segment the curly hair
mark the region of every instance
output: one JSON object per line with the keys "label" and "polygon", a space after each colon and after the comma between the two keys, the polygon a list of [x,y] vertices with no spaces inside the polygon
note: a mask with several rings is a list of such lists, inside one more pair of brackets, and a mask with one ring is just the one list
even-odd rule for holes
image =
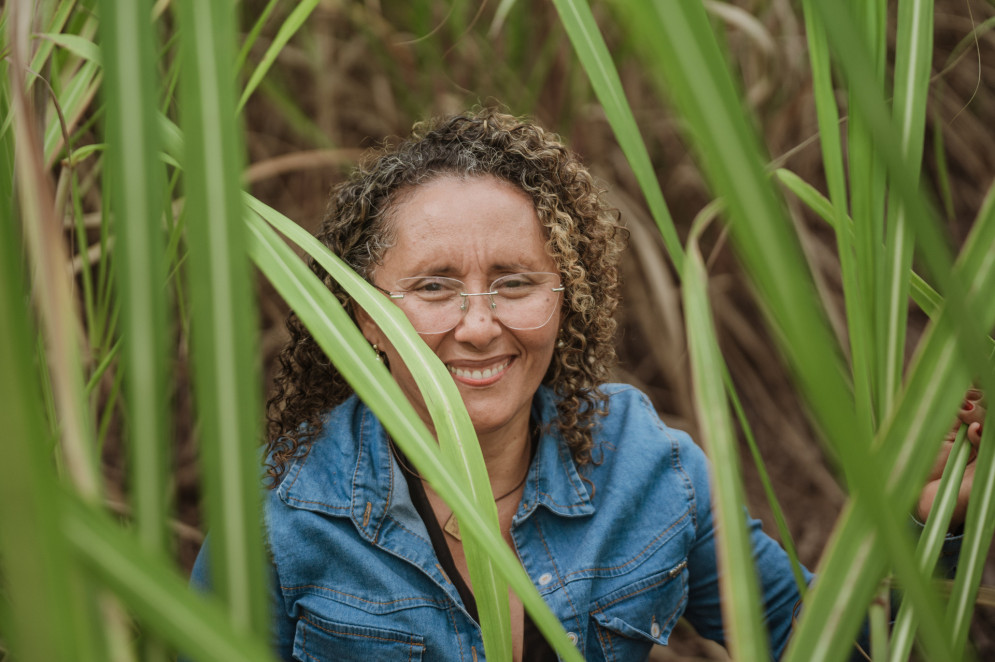
{"label": "curly hair", "polygon": [[[317,238],[367,280],[393,243],[392,212],[412,188],[444,176],[467,177],[491,176],[510,182],[530,197],[547,236],[546,248],[557,264],[565,291],[560,338],[543,381],[559,396],[557,426],[579,466],[589,462],[595,418],[607,410],[607,397],[599,390],[615,361],[613,313],[619,300],[618,258],[628,235],[619,222],[619,212],[603,203],[602,192],[577,155],[566,148],[557,137],[529,121],[486,109],[414,125],[411,137],[392,148],[385,146],[364,160],[350,178],[333,189],[328,209]],[[275,486],[293,458],[304,456],[323,428],[322,416],[353,393],[293,311],[286,322],[291,336],[279,355],[274,393],[268,402],[269,446],[268,475]],[[309,266],[349,310],[353,310],[347,295],[319,264],[310,258]]]}

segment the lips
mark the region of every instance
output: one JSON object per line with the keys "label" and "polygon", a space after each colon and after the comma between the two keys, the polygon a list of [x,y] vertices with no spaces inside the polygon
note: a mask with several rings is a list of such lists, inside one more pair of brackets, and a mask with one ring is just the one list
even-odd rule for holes
{"label": "lips", "polygon": [[497,377],[506,370],[511,360],[505,360],[500,363],[484,368],[475,368],[461,367],[450,365],[447,366],[451,374],[456,378],[462,381],[481,382],[491,380]]}

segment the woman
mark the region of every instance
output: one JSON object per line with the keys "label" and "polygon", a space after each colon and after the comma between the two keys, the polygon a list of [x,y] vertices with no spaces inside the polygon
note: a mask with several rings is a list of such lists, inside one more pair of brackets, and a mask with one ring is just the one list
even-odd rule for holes
{"label": "woman", "polygon": [[[681,614],[704,636],[723,641],[713,526],[705,458],[686,434],[664,427],[646,397],[631,387],[605,384],[614,358],[614,312],[618,299],[617,261],[626,235],[578,158],[535,125],[487,110],[417,127],[411,139],[369,161],[335,191],[319,239],[398,305],[452,374],[477,432],[497,505],[501,533],[586,660],[644,660],[653,644],[664,644]],[[484,651],[459,530],[449,508],[403,457],[369,409],[355,397],[296,316],[290,315],[291,339],[281,355],[276,394],[270,402],[269,491],[265,508],[273,565],[273,603],[277,652],[285,660],[478,660]],[[798,596],[785,553],[753,523],[752,534],[774,655],[781,655]],[[358,324],[430,431],[433,425],[412,376],[384,334],[316,264],[311,266],[351,310]],[[556,659],[512,595],[512,635],[515,660]],[[980,421],[980,407],[966,416]]]}

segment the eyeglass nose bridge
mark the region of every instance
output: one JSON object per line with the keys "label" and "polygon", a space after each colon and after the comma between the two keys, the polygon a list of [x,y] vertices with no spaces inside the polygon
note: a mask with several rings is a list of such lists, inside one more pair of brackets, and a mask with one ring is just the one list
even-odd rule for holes
{"label": "eyeglass nose bridge", "polygon": [[486,296],[489,298],[490,308],[495,311],[496,307],[496,303],[494,296],[499,293],[495,291],[484,291],[486,292],[472,293],[459,292],[459,296],[461,297],[460,306],[460,310],[465,313],[468,308],[468,301],[469,297]]}

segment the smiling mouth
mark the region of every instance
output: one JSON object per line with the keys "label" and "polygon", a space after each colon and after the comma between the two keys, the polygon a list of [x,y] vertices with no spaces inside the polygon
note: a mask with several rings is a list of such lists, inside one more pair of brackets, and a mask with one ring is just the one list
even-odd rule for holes
{"label": "smiling mouth", "polygon": [[490,379],[498,375],[508,367],[510,360],[507,360],[493,367],[482,369],[469,369],[452,366],[447,366],[450,372],[454,377],[462,379],[478,381]]}

